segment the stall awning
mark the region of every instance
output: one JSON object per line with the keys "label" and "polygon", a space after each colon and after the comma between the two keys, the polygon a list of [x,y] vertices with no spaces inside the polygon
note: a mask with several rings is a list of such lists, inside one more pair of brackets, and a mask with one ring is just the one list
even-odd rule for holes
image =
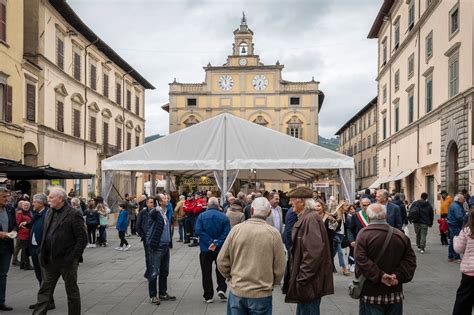
{"label": "stall awning", "polygon": [[87,179],[96,176],[91,174],[86,174],[78,172],[73,172],[59,169],[48,166],[33,167],[17,163],[17,164],[8,165],[0,167],[0,174],[6,174],[3,176],[11,180],[24,180],[47,179]]}
{"label": "stall awning", "polygon": [[396,175],[391,178],[390,177],[390,181],[395,181],[400,180],[408,176],[415,170],[411,169],[408,169],[410,170],[405,170]]}
{"label": "stall awning", "polygon": [[379,178],[371,185],[367,188],[372,189],[379,188],[380,185],[384,183],[388,182],[391,176],[384,176]]}
{"label": "stall awning", "polygon": [[471,163],[466,166],[462,168],[457,171],[458,173],[460,172],[464,172],[474,170],[474,163]]}

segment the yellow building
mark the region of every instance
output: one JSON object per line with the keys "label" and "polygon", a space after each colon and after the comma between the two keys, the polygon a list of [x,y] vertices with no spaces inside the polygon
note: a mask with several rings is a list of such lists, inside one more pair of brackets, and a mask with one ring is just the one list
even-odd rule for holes
{"label": "yellow building", "polygon": [[22,160],[22,139],[24,130],[22,126],[23,116],[23,73],[22,75],[23,61],[23,0],[9,1],[0,0],[0,140],[0,158],[5,158],[17,161]]}
{"label": "yellow building", "polygon": [[170,83],[169,98],[169,103],[162,107],[169,112],[169,132],[172,133],[191,125],[225,112],[229,113],[301,139],[318,144],[318,114],[324,99],[324,95],[319,89],[319,83],[313,79],[307,82],[290,82],[282,79],[283,66],[277,61],[275,65],[264,65],[255,53],[253,39],[253,32],[249,28],[244,14],[239,28],[234,31],[234,41],[232,55],[228,56],[226,63],[221,66],[213,66],[209,64],[204,67],[205,73],[205,80],[201,83],[184,84],[176,81]]}

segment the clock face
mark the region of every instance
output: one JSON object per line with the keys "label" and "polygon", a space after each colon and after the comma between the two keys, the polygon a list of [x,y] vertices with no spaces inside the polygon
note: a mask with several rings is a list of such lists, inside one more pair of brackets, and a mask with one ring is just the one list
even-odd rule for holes
{"label": "clock face", "polygon": [[242,66],[248,65],[247,64],[247,59],[245,58],[241,58],[239,61],[239,65]]}
{"label": "clock face", "polygon": [[257,75],[253,78],[252,83],[253,87],[257,90],[264,90],[268,86],[268,82],[267,78],[263,75]]}
{"label": "clock face", "polygon": [[234,83],[232,77],[229,75],[222,75],[219,80],[219,87],[223,90],[227,91],[231,89],[232,89]]}

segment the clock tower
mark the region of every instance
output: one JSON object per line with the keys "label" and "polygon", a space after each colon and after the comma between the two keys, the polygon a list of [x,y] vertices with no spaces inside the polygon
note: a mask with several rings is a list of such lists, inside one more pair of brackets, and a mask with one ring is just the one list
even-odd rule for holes
{"label": "clock tower", "polygon": [[200,83],[182,83],[175,80],[170,84],[169,97],[169,103],[161,107],[170,113],[170,133],[174,132],[224,112],[230,113],[253,122],[313,143],[318,143],[318,115],[324,99],[324,94],[319,89],[319,82],[313,79],[303,82],[292,82],[282,79],[282,71],[284,67],[277,61],[273,64],[265,64],[260,61],[260,57],[255,54],[253,39],[254,32],[248,27],[246,15],[242,14],[239,27],[233,32],[234,40],[232,54],[228,56],[224,64],[215,66],[210,64],[204,67],[205,73],[205,80]]}

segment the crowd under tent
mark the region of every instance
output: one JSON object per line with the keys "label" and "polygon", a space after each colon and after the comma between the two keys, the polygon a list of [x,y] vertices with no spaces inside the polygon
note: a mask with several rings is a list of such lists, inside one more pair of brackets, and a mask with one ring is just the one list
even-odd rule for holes
{"label": "crowd under tent", "polygon": [[[126,191],[121,190],[131,187],[135,172],[144,172],[169,176],[213,176],[222,192],[228,192],[235,180],[253,178],[256,170],[259,181],[268,182],[282,182],[301,183],[309,185],[316,181],[336,176],[340,181],[344,198],[353,201],[355,190],[355,168],[354,159],[347,156],[243,119],[228,113],[224,113],[217,116],[102,161],[102,192],[104,199],[109,201],[110,206],[118,201],[113,199],[122,197]],[[131,184],[115,188],[114,177],[126,175],[132,179]]]}

